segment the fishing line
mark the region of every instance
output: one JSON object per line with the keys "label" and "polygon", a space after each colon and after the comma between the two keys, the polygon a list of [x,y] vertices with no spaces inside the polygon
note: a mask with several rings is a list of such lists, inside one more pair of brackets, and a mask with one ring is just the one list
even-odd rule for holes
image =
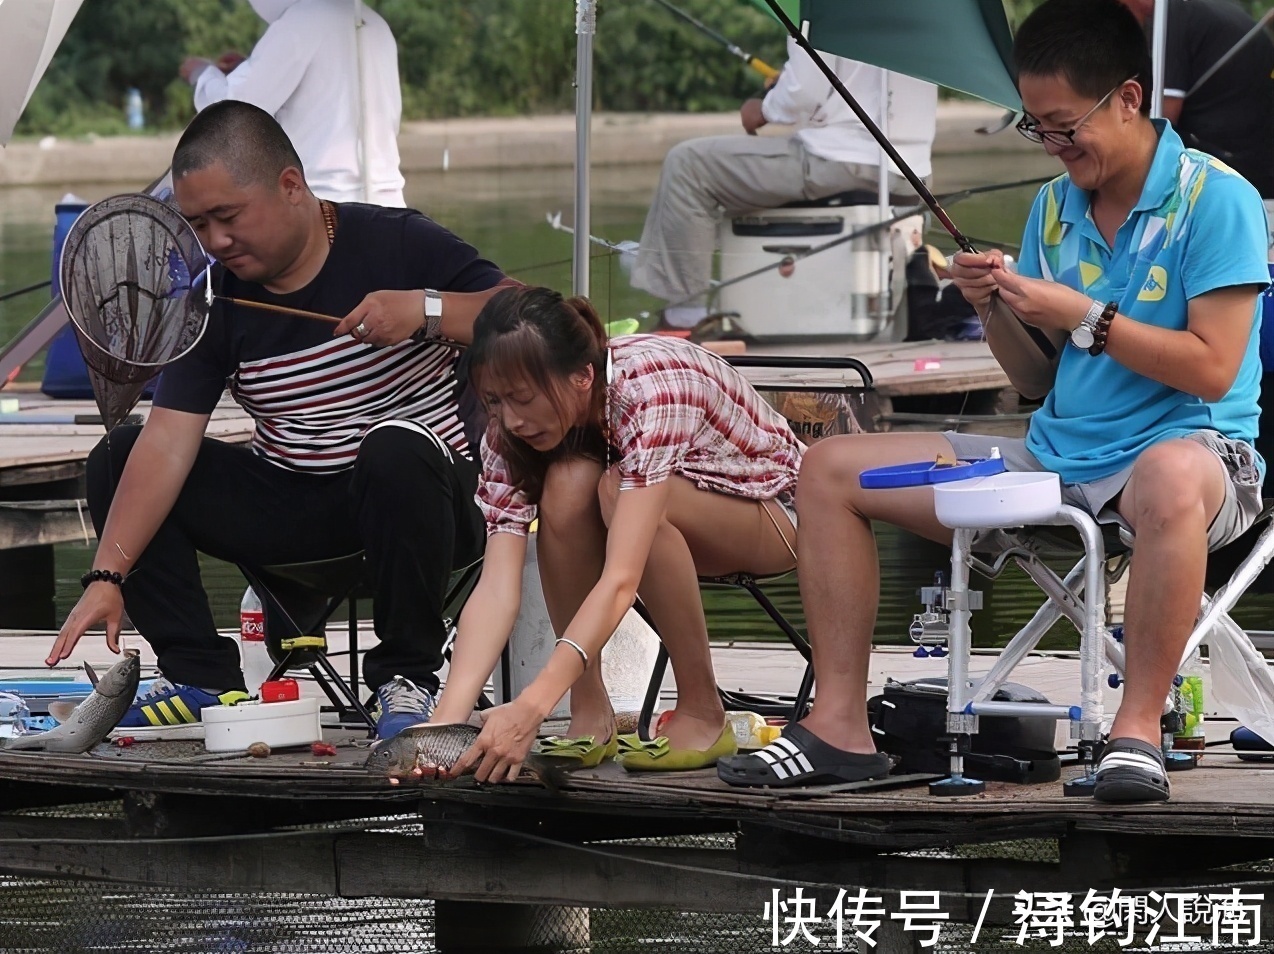
{"label": "fishing line", "polygon": [[[875,233],[905,219],[924,212],[927,206],[910,206],[881,222],[873,223],[855,231],[812,248],[799,257],[804,259],[846,243]],[[949,203],[961,201],[971,196],[1014,188],[1041,185],[1052,180],[1054,176],[1043,176],[1006,183],[1001,183],[975,187],[944,194],[942,200]],[[790,257],[785,257],[750,272],[711,285],[675,302],[669,303],[668,308],[689,303],[701,297],[742,281],[779,268],[791,262]]]}
{"label": "fishing line", "polygon": [[51,286],[52,282],[50,279],[20,288],[10,292],[0,295],[0,303],[4,302],[16,297]]}

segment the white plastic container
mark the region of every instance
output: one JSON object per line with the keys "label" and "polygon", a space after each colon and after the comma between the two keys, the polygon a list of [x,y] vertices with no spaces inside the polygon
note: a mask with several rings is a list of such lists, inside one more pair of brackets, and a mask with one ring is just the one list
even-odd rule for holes
{"label": "white plastic container", "polygon": [[1016,527],[1046,521],[1054,516],[1061,504],[1060,483],[1058,474],[1034,472],[1006,472],[998,474],[934,485],[935,516],[945,527],[973,529]]}
{"label": "white plastic container", "polygon": [[243,751],[255,742],[262,742],[273,748],[308,745],[322,739],[319,702],[317,698],[304,698],[299,700],[265,703],[251,701],[232,706],[205,707],[202,711],[202,719],[205,729],[205,746],[208,752]]}

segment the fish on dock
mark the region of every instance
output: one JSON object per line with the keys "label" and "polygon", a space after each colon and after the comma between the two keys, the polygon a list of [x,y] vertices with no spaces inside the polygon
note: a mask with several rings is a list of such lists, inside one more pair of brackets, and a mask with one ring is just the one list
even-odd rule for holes
{"label": "fish on dock", "polygon": [[[416,780],[429,777],[448,778],[452,767],[477,739],[481,729],[465,724],[421,724],[404,729],[393,738],[377,743],[364,765],[370,773],[387,776],[393,785],[405,780]],[[530,752],[522,765],[547,788],[555,792],[559,790],[562,778],[560,771],[541,756]]]}
{"label": "fish on dock", "polygon": [[70,712],[62,723],[51,730],[14,737],[4,744],[3,751],[39,751],[62,754],[83,754],[102,742],[121,720],[136,697],[140,679],[140,655],[135,651],[126,651],[124,659],[114,665],[104,676],[97,680],[91,693]]}

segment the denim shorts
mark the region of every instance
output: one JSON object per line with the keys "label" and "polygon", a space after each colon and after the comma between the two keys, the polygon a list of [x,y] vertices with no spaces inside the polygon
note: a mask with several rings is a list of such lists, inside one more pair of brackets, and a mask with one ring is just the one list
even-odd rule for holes
{"label": "denim shorts", "polygon": [[[1185,436],[1212,451],[1221,461],[1228,475],[1224,501],[1208,529],[1208,549],[1215,550],[1234,540],[1250,527],[1262,510],[1261,479],[1253,447],[1245,442],[1228,438],[1216,431],[1202,430]],[[1132,466],[1116,473],[1088,483],[1062,484],[1062,501],[1092,514],[1099,523],[1114,524],[1132,530],[1111,504],[1119,495],[1132,474]],[[980,458],[990,456],[992,448],[998,448],[1008,470],[1030,472],[1047,470],[1027,448],[1025,438],[997,437],[949,432],[943,434],[959,458]]]}

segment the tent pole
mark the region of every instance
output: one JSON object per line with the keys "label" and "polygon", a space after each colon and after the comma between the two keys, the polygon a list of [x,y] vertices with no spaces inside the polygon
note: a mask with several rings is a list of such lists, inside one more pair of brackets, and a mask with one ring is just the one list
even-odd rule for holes
{"label": "tent pole", "polygon": [[590,212],[590,145],[592,100],[593,38],[596,31],[596,16],[597,0],[577,0],[576,124],[575,193],[572,291],[575,296],[589,296],[590,236],[591,231]]}
{"label": "tent pole", "polygon": [[[877,317],[880,322],[879,327],[883,328],[889,316],[893,313],[892,290],[890,278],[891,268],[890,257],[891,233],[887,230],[874,238],[879,243],[878,278],[880,282],[880,293],[877,298]],[[881,222],[891,215],[889,184],[890,167],[888,157],[883,148],[878,151],[878,187],[877,192],[878,212]],[[879,113],[884,134],[888,135],[890,108],[890,74],[883,70],[879,107]]]}
{"label": "tent pole", "polygon": [[1168,7],[1167,0],[1159,0],[1154,7],[1152,26],[1152,79],[1151,118],[1159,118],[1163,117],[1164,82],[1166,50]]}

